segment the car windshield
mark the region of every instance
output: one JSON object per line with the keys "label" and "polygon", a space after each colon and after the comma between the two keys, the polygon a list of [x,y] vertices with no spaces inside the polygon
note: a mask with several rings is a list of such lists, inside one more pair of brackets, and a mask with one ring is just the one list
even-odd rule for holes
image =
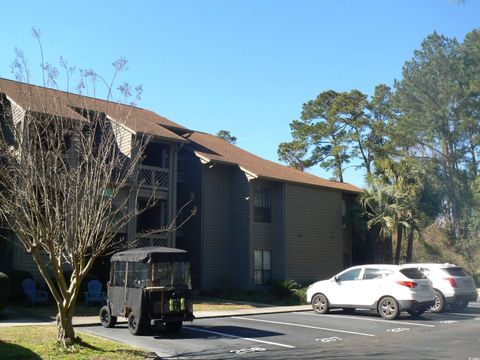
{"label": "car windshield", "polygon": [[410,279],[425,279],[427,278],[424,272],[419,268],[406,268],[399,271],[405,276]]}
{"label": "car windshield", "polygon": [[153,263],[152,273],[153,285],[156,286],[185,285],[189,288],[191,288],[190,269],[189,263],[185,262],[163,262],[159,263]]}
{"label": "car windshield", "polygon": [[460,277],[464,277],[469,275],[460,267],[453,267],[451,268],[444,268],[443,270],[449,274],[451,276]]}

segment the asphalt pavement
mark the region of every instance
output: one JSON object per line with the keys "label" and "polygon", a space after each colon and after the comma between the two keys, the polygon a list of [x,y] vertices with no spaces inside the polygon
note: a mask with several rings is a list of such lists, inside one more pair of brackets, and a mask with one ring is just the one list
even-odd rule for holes
{"label": "asphalt pavement", "polygon": [[234,359],[238,358],[305,359],[331,358],[380,359],[480,359],[480,303],[474,301],[464,312],[448,312],[440,314],[426,313],[418,318],[403,313],[399,319],[394,321],[384,320],[373,311],[359,310],[352,314],[346,314],[341,311],[336,311],[323,315],[314,314],[308,306],[288,310],[284,309],[271,310],[256,309],[236,314],[226,314],[222,317],[207,317],[197,318],[193,323],[186,323],[178,334],[169,334],[160,328],[142,336],[131,336],[125,324],[118,324],[114,329],[106,329],[100,326],[83,326],[76,329],[92,334],[122,342],[155,353],[162,359]]}

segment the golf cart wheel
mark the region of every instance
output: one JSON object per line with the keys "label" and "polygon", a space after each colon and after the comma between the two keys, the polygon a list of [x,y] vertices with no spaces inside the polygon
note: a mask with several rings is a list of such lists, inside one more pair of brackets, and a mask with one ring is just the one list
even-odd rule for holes
{"label": "golf cart wheel", "polygon": [[324,314],[328,312],[329,310],[329,304],[328,300],[326,296],[322,294],[318,294],[313,297],[312,303],[312,307],[315,313],[320,314]]}
{"label": "golf cart wheel", "polygon": [[134,312],[130,312],[127,319],[128,327],[129,330],[132,335],[141,335],[143,331],[143,323],[142,325],[141,319],[137,318],[133,313]]}
{"label": "golf cart wheel", "polygon": [[182,327],[182,321],[176,321],[174,322],[167,322],[165,325],[167,332],[171,333],[175,333],[180,331]]}
{"label": "golf cart wheel", "polygon": [[107,328],[111,328],[114,327],[117,321],[117,317],[112,315],[108,306],[103,306],[100,310],[99,315],[100,317],[100,321],[103,327]]}
{"label": "golf cart wheel", "polygon": [[445,306],[445,299],[442,293],[436,289],[434,289],[435,299],[434,305],[430,308],[430,311],[433,313],[440,313],[444,310]]}
{"label": "golf cart wheel", "polygon": [[379,301],[378,307],[378,311],[379,313],[382,317],[383,318],[387,320],[391,320],[396,319],[399,315],[400,313],[399,304],[393,297],[387,296],[383,298]]}
{"label": "golf cart wheel", "polygon": [[425,309],[417,309],[413,310],[408,310],[407,312],[411,315],[415,317],[420,316],[427,310]]}

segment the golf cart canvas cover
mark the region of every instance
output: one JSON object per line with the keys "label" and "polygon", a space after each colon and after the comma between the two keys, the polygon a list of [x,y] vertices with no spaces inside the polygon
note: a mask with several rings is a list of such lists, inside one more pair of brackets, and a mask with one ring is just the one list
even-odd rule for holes
{"label": "golf cart canvas cover", "polygon": [[160,262],[183,262],[187,261],[187,252],[183,250],[174,248],[164,247],[156,246],[158,247],[152,247],[134,248],[119,252],[115,254],[111,257],[111,262],[119,262],[117,261],[130,262],[155,263]]}

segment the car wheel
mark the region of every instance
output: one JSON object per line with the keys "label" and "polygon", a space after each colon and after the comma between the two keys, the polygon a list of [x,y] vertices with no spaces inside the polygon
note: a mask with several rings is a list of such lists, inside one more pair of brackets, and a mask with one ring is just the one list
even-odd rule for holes
{"label": "car wheel", "polygon": [[175,333],[180,331],[182,327],[182,321],[176,321],[174,322],[167,322],[165,325],[167,332],[171,333]]}
{"label": "car wheel", "polygon": [[400,312],[399,306],[398,302],[392,297],[388,296],[381,299],[378,305],[378,311],[381,316],[385,319],[390,320],[396,319],[399,316]]}
{"label": "car wheel", "polygon": [[312,304],[313,311],[319,314],[324,314],[328,312],[329,310],[329,304],[328,300],[326,296],[322,294],[318,294],[313,297]]}
{"label": "car wheel", "polygon": [[430,309],[431,312],[435,313],[439,313],[443,311],[445,306],[445,299],[442,293],[439,291],[435,289],[434,288],[435,297],[434,304]]}
{"label": "car wheel", "polygon": [[417,316],[421,316],[426,310],[427,309],[416,309],[414,310],[408,310],[407,312],[411,315],[417,317]]}
{"label": "car wheel", "polygon": [[353,314],[355,312],[355,308],[343,308],[343,312],[347,314]]}
{"label": "car wheel", "polygon": [[133,312],[130,312],[127,319],[128,328],[131,334],[134,335],[138,335],[142,334],[143,330],[142,322],[138,318],[134,316]]}
{"label": "car wheel", "polygon": [[108,306],[104,306],[100,309],[100,313],[99,313],[101,325],[106,328],[110,328],[114,327],[117,321],[117,317],[111,315],[110,309]]}
{"label": "car wheel", "polygon": [[451,308],[455,310],[464,310],[468,307],[469,301],[467,300],[458,300],[451,304],[450,303]]}

